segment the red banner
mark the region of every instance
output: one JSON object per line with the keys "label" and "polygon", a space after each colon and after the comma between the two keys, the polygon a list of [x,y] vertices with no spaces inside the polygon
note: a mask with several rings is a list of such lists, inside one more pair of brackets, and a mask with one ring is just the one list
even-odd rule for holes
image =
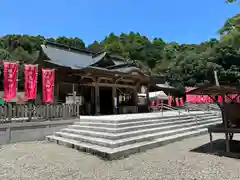
{"label": "red banner", "polygon": [[183,98],[180,98],[179,101],[180,106],[184,106],[184,102]]}
{"label": "red banner", "polygon": [[14,62],[3,62],[3,66],[4,80],[4,92],[3,99],[6,101],[10,101],[15,98],[16,98],[17,92],[17,79],[18,63]]}
{"label": "red banner", "polygon": [[179,104],[179,98],[175,98],[176,105],[178,108]]}
{"label": "red banner", "polygon": [[27,65],[24,65],[25,84],[24,88],[25,90],[24,97],[27,101],[28,100],[36,99],[37,87],[37,65],[31,65],[25,64]]}
{"label": "red banner", "polygon": [[168,98],[168,105],[171,106],[172,106],[172,96],[169,95]]}
{"label": "red banner", "polygon": [[55,73],[54,69],[42,69],[42,102],[46,102],[49,103],[53,102],[54,95],[53,90],[54,92],[54,77]]}
{"label": "red banner", "polygon": [[[195,96],[196,95],[192,95],[188,94],[186,96],[186,102],[190,103],[194,102],[195,104],[195,99],[196,101]],[[186,87],[185,89],[186,93],[196,88],[194,87]]]}

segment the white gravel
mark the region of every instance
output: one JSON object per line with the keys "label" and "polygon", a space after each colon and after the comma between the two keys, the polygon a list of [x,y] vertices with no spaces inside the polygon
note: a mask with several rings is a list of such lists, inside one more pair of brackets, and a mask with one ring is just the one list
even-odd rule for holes
{"label": "white gravel", "polygon": [[174,180],[200,180],[204,179],[213,180],[240,180],[240,160],[193,152],[189,152],[190,150],[209,142],[208,134],[194,138],[181,141],[141,153],[136,154],[124,159],[113,161],[104,161],[95,156],[79,152],[73,149],[46,142],[41,142],[21,143],[2,146],[0,150],[0,180],[118,180]]}

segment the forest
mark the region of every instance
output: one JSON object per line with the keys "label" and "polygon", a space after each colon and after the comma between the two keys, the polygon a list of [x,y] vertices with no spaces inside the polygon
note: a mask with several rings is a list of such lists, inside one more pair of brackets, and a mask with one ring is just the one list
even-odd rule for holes
{"label": "forest", "polygon": [[96,53],[103,50],[113,54],[122,56],[127,60],[134,60],[139,66],[139,67],[147,69],[149,74],[158,74],[165,75],[168,82],[172,85],[177,87],[192,86],[196,86],[205,83],[214,82],[213,71],[217,69],[220,81],[225,81],[231,83],[239,83],[240,71],[240,14],[238,14],[226,20],[222,27],[218,30],[219,36],[217,39],[210,39],[199,44],[180,44],[176,42],[165,42],[162,38],[158,37],[151,39],[136,32],[122,33],[118,35],[111,33],[102,40],[101,42],[95,41],[91,44],[87,45],[79,37],[66,37],[46,38],[40,35],[36,36],[26,35],[11,34],[0,37],[0,59],[12,61],[18,61],[22,64],[27,63],[34,63],[39,54],[40,46],[46,40],[78,48],[91,50]]}

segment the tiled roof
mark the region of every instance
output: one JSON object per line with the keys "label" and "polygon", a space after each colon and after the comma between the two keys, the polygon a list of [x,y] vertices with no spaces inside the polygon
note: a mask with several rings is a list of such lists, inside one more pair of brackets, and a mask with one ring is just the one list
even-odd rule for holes
{"label": "tiled roof", "polygon": [[104,53],[98,55],[93,58],[91,53],[79,52],[61,48],[52,46],[53,45],[41,45],[42,50],[46,56],[50,59],[48,62],[58,65],[72,68],[73,69],[79,69],[84,68],[90,66],[100,60],[104,57]]}
{"label": "tiled roof", "polygon": [[140,69],[132,65],[132,63],[124,61],[119,58],[112,59],[110,58],[114,63],[115,65],[107,67],[96,67],[95,65],[100,61],[106,56],[106,52],[102,52],[97,54],[93,54],[88,51],[74,49],[68,48],[65,46],[61,46],[53,44],[47,44],[49,43],[42,45],[41,46],[42,50],[45,55],[50,59],[48,60],[43,60],[45,61],[59,66],[68,67],[74,69],[85,69],[83,68],[97,69],[112,72],[130,73],[137,72],[143,73]]}

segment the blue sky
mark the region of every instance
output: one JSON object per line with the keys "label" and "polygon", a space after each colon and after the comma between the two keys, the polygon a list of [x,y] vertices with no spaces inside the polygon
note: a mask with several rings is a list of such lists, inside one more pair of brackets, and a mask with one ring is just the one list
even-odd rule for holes
{"label": "blue sky", "polygon": [[85,43],[88,44],[95,40],[101,40],[111,32],[118,34],[131,31],[139,32],[144,35],[150,38],[156,37],[160,37],[167,41],[176,41],[180,43],[198,43],[213,37],[217,37],[217,31],[223,24],[226,18],[233,16],[239,12],[240,6],[236,4],[227,4],[222,0],[131,0],[42,0],[38,1],[34,0],[1,0],[0,5],[1,9],[0,14],[0,35],[13,33],[18,34],[42,35],[48,37],[64,36],[73,37],[78,37],[84,40]]}

